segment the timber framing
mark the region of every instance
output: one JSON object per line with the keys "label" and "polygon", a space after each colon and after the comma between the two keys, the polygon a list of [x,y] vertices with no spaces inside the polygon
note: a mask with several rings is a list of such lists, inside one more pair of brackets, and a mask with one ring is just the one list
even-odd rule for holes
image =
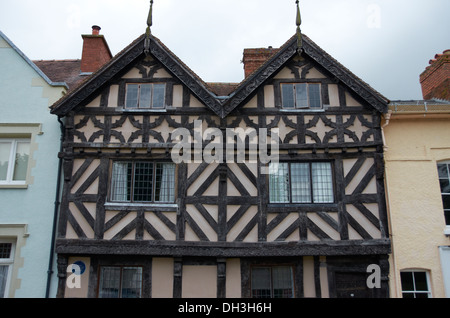
{"label": "timber framing", "polygon": [[[51,112],[64,120],[63,150],[59,155],[63,161],[64,183],[56,244],[60,282],[58,295],[63,296],[68,258],[83,257],[92,259],[88,297],[98,297],[99,266],[137,264],[143,261],[145,288],[142,295],[151,297],[153,288],[150,272],[159,270],[151,261],[160,257],[173,263],[173,297],[182,297],[183,266],[208,265],[217,267],[217,297],[225,297],[230,259],[241,261],[242,296],[250,295],[250,269],[253,265],[288,262],[294,268],[297,298],[304,295],[303,266],[314,272],[315,294],[321,296],[323,279],[320,274],[327,258],[336,260],[336,268],[346,267],[338,262],[350,258],[366,261],[373,258],[375,263],[384,260],[390,252],[390,245],[384,189],[383,139],[380,125],[382,114],[388,111],[388,101],[335,60],[304,35],[302,50],[298,50],[296,35],[288,40],[284,46],[226,97],[214,95],[208,84],[203,81],[154,36],[150,35],[149,54],[144,53],[145,36],[141,36],[83,83],[53,105]],[[265,140],[278,130],[279,163],[329,163],[330,180],[326,182],[333,198],[332,202],[286,203],[271,203],[271,178],[261,171],[269,166],[259,158],[251,162],[250,156],[255,150],[248,134],[244,141],[234,136],[234,162],[224,161],[230,141],[202,138],[206,129],[222,132],[223,138],[228,130],[253,130],[256,138]],[[176,164],[174,172],[173,197],[169,202],[136,202],[130,197],[121,202],[114,198],[113,173],[117,161],[132,163],[140,162],[151,163],[172,162],[171,152],[177,144],[173,134],[179,128],[186,129],[194,140],[201,133],[200,142],[191,146],[193,160],[197,151],[205,152],[217,144],[215,151],[223,150],[222,157],[212,163],[200,160]],[[321,109],[283,109],[282,84],[311,83],[320,86]],[[157,83],[165,85],[165,107],[161,109],[131,109],[126,107],[128,84],[145,84]],[[238,141],[243,145],[244,162],[238,161]],[[267,156],[276,148],[266,144]],[[202,132],[198,132],[196,125],[200,120]],[[133,182],[127,179],[124,189]],[[265,146],[258,144],[256,152]]]}
{"label": "timber framing", "polygon": [[357,241],[300,242],[291,242],[287,243],[275,242],[248,243],[240,242],[223,242],[219,243],[213,242],[184,242],[148,241],[144,242],[134,241],[118,241],[81,240],[59,239],[56,250],[57,254],[84,255],[111,255],[122,256],[131,255],[168,257],[222,257],[226,258],[241,257],[283,257],[306,256],[331,256],[354,255],[369,255],[388,254],[390,251],[390,240],[384,239],[367,241],[363,240]]}
{"label": "timber framing", "polygon": [[[78,87],[53,105],[52,113],[62,117],[79,105],[85,103],[94,97],[91,94],[100,89],[110,80],[126,71],[133,62],[145,56],[144,51],[144,47],[145,35],[142,35],[125,49],[117,55],[108,63],[95,73]],[[205,86],[198,76],[183,63],[166,47],[155,36],[151,36],[150,52],[154,56],[187,87],[206,105],[218,115],[222,115],[221,106],[214,96]]]}
{"label": "timber framing", "polygon": [[[297,48],[297,35],[293,36],[279,51],[248,78],[242,82],[234,92],[230,95],[231,97],[221,101],[208,89],[208,85],[202,81],[199,77],[182,62],[157,38],[151,35],[150,52],[157,60],[188,88],[210,109],[219,117],[224,118],[251,96],[256,93],[258,87],[270,78],[294,56],[299,54]],[[92,93],[103,87],[110,80],[125,71],[129,65],[143,56],[145,35],[142,35],[93,75],[79,86],[53,105],[51,113],[63,117],[77,106],[86,102],[93,98]],[[378,93],[324,51],[308,37],[304,35],[302,55],[315,61],[320,68],[325,70],[336,80],[347,86],[357,95],[381,113],[387,113],[389,100]]]}

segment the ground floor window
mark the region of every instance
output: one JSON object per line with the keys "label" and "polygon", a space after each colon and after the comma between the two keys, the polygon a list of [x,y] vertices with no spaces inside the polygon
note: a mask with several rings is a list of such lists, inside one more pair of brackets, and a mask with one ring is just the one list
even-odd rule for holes
{"label": "ground floor window", "polygon": [[431,292],[429,286],[428,272],[423,271],[405,271],[401,272],[401,276],[402,292],[403,298],[431,298]]}
{"label": "ground floor window", "polygon": [[0,240],[0,298],[4,298],[8,296],[8,287],[12,270],[14,259],[14,243],[12,242]]}
{"label": "ground floor window", "polygon": [[141,298],[142,290],[142,267],[101,266],[100,270],[99,293],[99,298]]}
{"label": "ground floor window", "polygon": [[291,266],[258,266],[251,269],[251,289],[253,298],[294,298],[294,287],[293,270]]}

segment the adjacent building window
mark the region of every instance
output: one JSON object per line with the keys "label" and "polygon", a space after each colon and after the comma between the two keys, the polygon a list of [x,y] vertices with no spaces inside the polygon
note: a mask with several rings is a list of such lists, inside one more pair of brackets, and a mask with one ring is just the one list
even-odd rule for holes
{"label": "adjacent building window", "polygon": [[431,292],[429,286],[428,273],[424,271],[405,271],[401,273],[401,278],[402,290],[403,298],[431,298]]}
{"label": "adjacent building window", "polygon": [[315,162],[313,163],[271,163],[269,167],[269,195],[270,203],[333,203],[334,199],[332,167],[330,162]]}
{"label": "adjacent building window", "polygon": [[448,163],[442,163],[438,164],[439,182],[440,182],[441,192],[444,210],[446,225],[450,227],[450,162],[446,162]]}
{"label": "adjacent building window", "polygon": [[99,298],[141,298],[142,292],[142,267],[116,267],[104,266],[100,268],[99,294]]}
{"label": "adjacent building window", "polygon": [[128,84],[126,90],[126,108],[135,109],[135,108],[144,109],[161,109],[165,108],[165,84]]}
{"label": "adjacent building window", "polygon": [[113,162],[111,184],[111,192],[110,201],[117,202],[174,203],[175,199],[175,164],[171,163],[157,162]]}
{"label": "adjacent building window", "polygon": [[252,298],[294,298],[293,270],[291,266],[265,266],[263,267],[253,267],[251,274],[251,286]]}
{"label": "adjacent building window", "polygon": [[282,105],[284,109],[314,109],[312,110],[322,109],[321,92],[321,84],[302,83],[302,84],[281,84],[282,98]]}
{"label": "adjacent building window", "polygon": [[26,183],[30,150],[30,139],[0,139],[0,185],[22,185]]}
{"label": "adjacent building window", "polygon": [[12,270],[14,259],[14,243],[6,241],[0,241],[0,298],[6,298],[8,295],[8,288]]}

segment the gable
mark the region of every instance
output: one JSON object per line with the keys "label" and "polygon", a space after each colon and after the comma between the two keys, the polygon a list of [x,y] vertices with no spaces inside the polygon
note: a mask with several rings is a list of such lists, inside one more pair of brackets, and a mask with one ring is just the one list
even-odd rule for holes
{"label": "gable", "polygon": [[241,84],[236,90],[233,96],[225,102],[223,106],[225,114],[229,114],[235,109],[257,93],[258,89],[268,81],[278,77],[288,79],[293,77],[297,80],[304,80],[318,77],[315,79],[326,78],[343,88],[345,87],[345,93],[339,93],[351,96],[351,99],[357,99],[381,113],[386,113],[389,101],[384,97],[369,86],[334,59],[306,36],[303,36],[303,45],[301,51],[301,58],[299,58],[297,43],[297,37],[293,36],[285,45],[264,64],[244,81]]}
{"label": "gable", "polygon": [[[156,71],[151,69],[155,66],[140,66],[139,72],[128,76],[135,79],[138,73],[147,76],[158,74],[160,68],[164,68],[168,73],[164,76],[169,76],[186,87],[198,102],[223,119],[238,107],[243,105],[250,99],[255,96],[258,90],[267,80],[282,76],[287,72],[286,67],[291,69],[296,79],[303,77],[306,79],[319,76],[335,82],[330,84],[329,91],[336,92],[336,85],[342,88],[338,92],[342,100],[342,95],[348,96],[352,102],[358,100],[357,105],[364,104],[381,113],[387,113],[388,100],[369,86],[334,59],[319,47],[306,36],[304,37],[301,56],[309,62],[308,69],[295,70],[295,63],[299,64],[298,57],[297,37],[293,36],[284,46],[256,71],[236,87],[235,91],[224,98],[214,93],[212,87],[205,83],[154,36],[150,36],[150,56],[162,66]],[[83,104],[85,105],[100,95],[110,81],[124,75],[135,65],[145,58],[144,47],[145,35],[142,35],[76,89],[53,105],[52,113],[60,116],[64,116],[76,107]],[[345,92],[341,91],[345,86]]]}
{"label": "gable", "polygon": [[[0,30],[0,49],[11,50],[23,60],[38,76],[42,78],[42,80],[46,82],[49,86],[56,87],[68,88],[65,82],[54,82],[49,79],[24,53],[4,34]],[[8,62],[4,60],[5,64]]]}
{"label": "gable", "polygon": [[[290,84],[317,84],[320,88],[320,100],[322,104],[321,110],[332,110],[338,108],[342,111],[345,111],[347,107],[352,107],[354,112],[358,106],[361,111],[364,108],[369,110],[373,109],[368,102],[363,99],[323,68],[310,58],[297,55],[294,55],[280,70],[274,73],[273,76],[265,81],[261,88],[264,92],[264,99],[263,108],[269,109],[272,108],[283,109],[282,94],[282,86]],[[258,107],[255,96],[248,101],[243,103],[242,108],[253,108]]]}
{"label": "gable", "polygon": [[[93,106],[92,101],[99,106],[99,102],[107,89],[118,90],[117,105],[113,99],[111,106],[123,107],[125,93],[123,83],[136,82],[158,82],[162,81],[170,84],[169,86],[178,92],[184,87],[189,90],[181,94],[192,94],[192,103],[198,106],[206,106],[216,114],[221,115],[221,106],[212,93],[207,89],[207,85],[191,70],[183,63],[166,47],[156,38],[151,36],[149,57],[145,56],[144,49],[145,35],[142,35],[79,86],[52,106],[52,113],[59,116],[65,116],[71,111],[86,105]],[[168,106],[172,107],[170,99],[179,103],[179,94],[168,94]],[[102,106],[109,105],[110,99],[106,102],[103,97]],[[109,98],[113,98],[110,94]]]}
{"label": "gable", "polygon": [[[149,54],[148,56],[142,56],[132,63],[121,72],[112,78],[98,91],[90,95],[91,96],[74,108],[74,112],[78,112],[85,107],[93,111],[97,108],[102,108],[119,113],[129,111],[135,113],[140,109],[135,109],[127,108],[127,88],[131,85],[157,85],[164,86],[164,109],[152,109],[152,111],[172,110],[183,107],[200,108],[207,108],[204,104],[196,98],[177,77],[173,76],[165,67],[165,66]],[[142,112],[149,112],[151,109],[141,109]]]}

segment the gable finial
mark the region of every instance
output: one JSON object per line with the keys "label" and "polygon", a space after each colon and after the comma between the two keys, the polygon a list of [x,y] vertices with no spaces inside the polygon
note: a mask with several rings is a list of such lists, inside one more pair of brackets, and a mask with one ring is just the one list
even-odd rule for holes
{"label": "gable finial", "polygon": [[299,0],[296,0],[297,8],[297,15],[296,19],[297,31],[297,50],[298,50],[300,54],[303,49],[302,46],[303,46],[302,39],[302,35],[300,27],[302,22],[301,19],[301,15],[300,11]]}
{"label": "gable finial", "polygon": [[152,14],[153,8],[153,0],[150,0],[150,8],[148,17],[147,21],[146,38],[144,44],[144,51],[146,55],[148,55],[150,51],[150,43],[151,27],[153,24]]}

